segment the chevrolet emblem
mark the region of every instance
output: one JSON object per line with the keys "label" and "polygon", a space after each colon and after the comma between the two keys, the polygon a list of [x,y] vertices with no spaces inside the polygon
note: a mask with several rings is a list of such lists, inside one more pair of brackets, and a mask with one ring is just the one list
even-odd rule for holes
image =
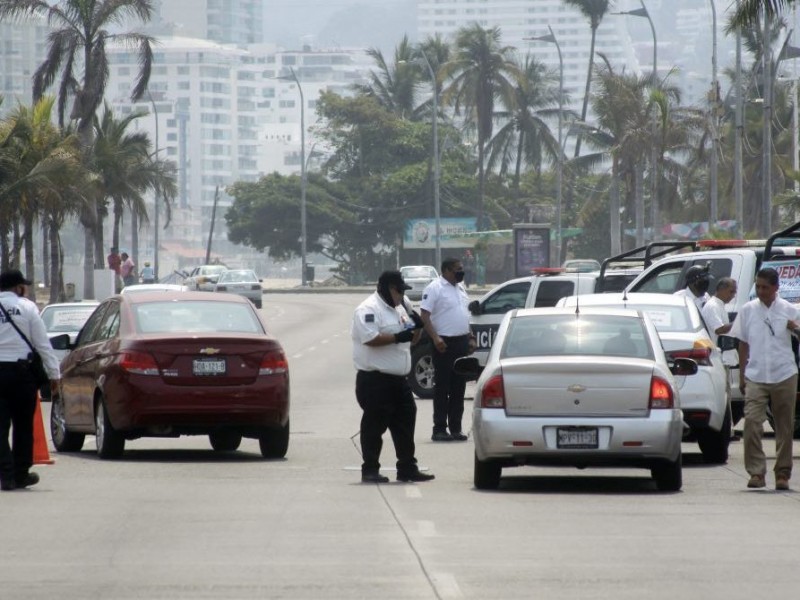
{"label": "chevrolet emblem", "polygon": [[568,387],[567,390],[573,393],[578,393],[582,392],[586,390],[586,387],[582,385],[578,384],[573,384]]}
{"label": "chevrolet emblem", "polygon": [[219,349],[210,347],[206,347],[208,348],[204,348],[199,351],[200,354],[213,355],[219,353],[220,351]]}

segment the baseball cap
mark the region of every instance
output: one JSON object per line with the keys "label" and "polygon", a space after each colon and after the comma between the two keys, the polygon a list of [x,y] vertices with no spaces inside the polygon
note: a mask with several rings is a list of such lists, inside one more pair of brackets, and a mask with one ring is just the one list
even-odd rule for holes
{"label": "baseball cap", "polygon": [[32,285],[31,281],[25,278],[21,271],[17,270],[11,270],[0,273],[0,290],[7,290],[18,285]]}
{"label": "baseball cap", "polygon": [[394,270],[387,270],[381,274],[378,280],[378,287],[393,285],[397,287],[401,291],[413,289],[412,286],[407,285],[404,281],[401,272]]}

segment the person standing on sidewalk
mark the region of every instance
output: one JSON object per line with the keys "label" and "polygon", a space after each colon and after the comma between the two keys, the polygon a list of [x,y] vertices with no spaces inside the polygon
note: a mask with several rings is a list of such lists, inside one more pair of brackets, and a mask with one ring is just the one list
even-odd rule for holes
{"label": "person standing on sidewalk", "polygon": [[[29,366],[29,357],[31,349],[14,326],[20,330],[40,355],[50,379],[51,397],[57,396],[60,377],[59,364],[48,337],[45,326],[34,303],[26,298],[27,286],[32,285],[18,269],[0,273],[0,303],[5,311],[0,311],[0,490],[7,491],[32,486],[39,482],[39,476],[29,471],[33,463],[33,442],[34,420],[37,398],[37,386]],[[11,429],[13,443],[9,446],[9,433]]]}
{"label": "person standing on sidewalk", "polygon": [[768,404],[770,404],[774,420],[776,455],[774,470],[777,490],[788,490],[792,471],[792,451],[798,371],[791,345],[791,333],[800,327],[800,315],[796,307],[778,296],[779,273],[771,267],[758,270],[755,287],[757,298],[744,305],[735,319],[729,335],[739,339],[738,349],[740,376],[739,387],[745,397],[744,418],[744,463],[749,476],[748,488],[765,488],[766,458],[762,444],[763,428]]}
{"label": "person standing on sidewalk", "polygon": [[438,442],[468,440],[462,429],[466,379],[453,371],[454,361],[475,351],[475,339],[470,330],[468,305],[469,298],[463,284],[465,273],[461,260],[454,258],[447,258],[442,261],[440,277],[429,284],[424,290],[420,304],[421,316],[426,331],[433,341],[434,347],[432,354],[434,370],[434,403],[432,440]]}
{"label": "person standing on sidewalk", "polygon": [[411,287],[406,285],[399,271],[385,271],[380,275],[376,291],[360,304],[354,312],[351,328],[351,337],[353,341],[353,360],[356,370],[356,398],[363,412],[360,427],[360,438],[362,453],[362,483],[387,483],[389,478],[380,474],[380,455],[382,447],[382,436],[388,428],[391,434],[397,458],[397,480],[405,482],[422,482],[434,479],[434,475],[421,472],[416,464],[414,435],[417,409],[407,376],[411,368],[410,344],[418,335],[423,323],[405,299],[404,291]]}

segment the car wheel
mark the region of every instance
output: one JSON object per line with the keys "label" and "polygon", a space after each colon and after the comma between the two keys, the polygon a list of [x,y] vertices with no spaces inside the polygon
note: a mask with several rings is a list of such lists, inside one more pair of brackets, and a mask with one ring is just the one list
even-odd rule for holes
{"label": "car wheel", "polygon": [[208,435],[212,449],[219,452],[228,452],[238,450],[242,440],[242,435],[236,432],[228,431],[219,431]]}
{"label": "car wheel", "polygon": [[261,308],[262,310],[262,300],[260,299],[254,302],[256,308],[260,310]]}
{"label": "car wheel", "polygon": [[723,421],[721,429],[718,431],[708,428],[697,431],[697,441],[703,456],[705,462],[711,464],[723,464],[727,462],[729,454],[729,447],[731,436],[731,411],[727,408]]}
{"label": "car wheel", "polygon": [[682,464],[680,456],[677,461],[671,462],[665,462],[651,468],[651,474],[659,491],[679,491],[682,486]]}
{"label": "car wheel", "polygon": [[410,386],[415,395],[422,399],[432,399],[434,396],[434,370],[432,356],[432,344],[428,343],[421,343],[412,349],[411,355],[412,363],[411,370],[408,377]]}
{"label": "car wheel", "polygon": [[259,444],[261,453],[264,458],[284,458],[288,450],[290,434],[289,421],[285,426],[270,428],[263,432],[259,438]]}
{"label": "car wheel", "polygon": [[124,451],[125,439],[111,424],[105,404],[102,399],[98,399],[95,409],[95,424],[96,446],[98,456],[103,459],[115,459],[121,457]]}
{"label": "car wheel", "polygon": [[474,484],[477,489],[496,489],[499,485],[502,473],[502,466],[498,463],[491,461],[481,461],[476,454],[474,458]]}
{"label": "car wheel", "polygon": [[67,428],[66,423],[64,402],[61,396],[53,398],[50,416],[50,424],[51,436],[55,449],[60,452],[78,452],[82,449],[86,435],[70,432]]}

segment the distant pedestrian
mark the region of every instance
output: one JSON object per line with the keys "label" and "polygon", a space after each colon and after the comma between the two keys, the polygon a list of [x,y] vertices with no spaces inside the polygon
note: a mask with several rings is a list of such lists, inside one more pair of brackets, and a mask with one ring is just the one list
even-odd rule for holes
{"label": "distant pedestrian", "polygon": [[115,290],[118,292],[121,286],[121,277],[120,273],[122,261],[117,247],[111,247],[110,252],[107,257],[108,268],[114,272]]}
{"label": "distant pedestrian", "polygon": [[701,312],[704,320],[709,329],[709,333],[713,334],[716,344],[719,345],[719,337],[728,333],[732,326],[725,305],[732,301],[736,297],[737,291],[737,283],[735,279],[728,277],[722,277],[717,283],[715,293],[704,305]]}
{"label": "distant pedestrian", "polygon": [[758,270],[755,287],[757,298],[745,304],[738,313],[730,332],[731,336],[738,338],[739,369],[740,377],[739,387],[745,398],[744,413],[744,458],[745,468],[750,477],[747,488],[765,488],[766,458],[762,445],[763,429],[768,404],[772,411],[775,434],[776,456],[774,468],[777,490],[788,490],[793,466],[792,452],[798,373],[791,342],[791,333],[800,329],[800,314],[797,307],[778,296],[779,273],[771,267]]}
{"label": "distant pedestrian", "polygon": [[120,274],[122,278],[124,286],[134,285],[135,281],[135,263],[129,256],[127,253],[123,252],[121,256],[122,261],[120,269]]}
{"label": "distant pedestrian", "polygon": [[353,360],[356,370],[356,398],[363,412],[360,427],[360,438],[362,453],[362,483],[387,483],[389,478],[380,474],[380,455],[382,447],[382,437],[386,430],[390,431],[397,459],[397,481],[420,482],[434,479],[434,475],[421,472],[416,464],[414,439],[416,416],[416,405],[407,378],[411,367],[410,342],[418,337],[422,322],[405,299],[404,292],[411,287],[406,285],[399,271],[385,271],[380,275],[376,291],[357,307],[352,318],[351,335],[353,343]]}
{"label": "distant pedestrian", "polygon": [[677,296],[684,296],[692,300],[700,311],[709,299],[710,301],[710,295],[706,292],[709,288],[711,280],[711,276],[709,271],[710,265],[694,265],[689,268],[686,273],[686,287],[674,293]]}
{"label": "distant pedestrian", "polygon": [[146,261],[144,264],[144,267],[141,271],[142,283],[147,284],[153,284],[155,281],[155,273],[153,268],[150,262]]}
{"label": "distant pedestrian", "polygon": [[[44,367],[50,379],[51,397],[58,396],[60,375],[58,362],[36,305],[25,297],[30,282],[17,269],[0,273],[0,380],[0,489],[7,491],[34,485],[39,482],[39,475],[29,472],[33,462],[33,443],[34,419],[38,387],[29,367],[31,352],[30,343],[42,357]],[[9,444],[10,430],[13,442]]]}

